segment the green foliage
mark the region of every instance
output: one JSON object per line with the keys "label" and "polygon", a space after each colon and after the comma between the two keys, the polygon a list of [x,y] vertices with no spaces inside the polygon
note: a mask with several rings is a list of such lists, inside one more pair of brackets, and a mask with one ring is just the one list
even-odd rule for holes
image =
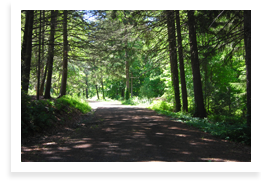
{"label": "green foliage", "polygon": [[164,101],[155,101],[147,108],[154,110],[159,113],[173,118],[177,121],[183,122],[191,126],[198,128],[202,131],[212,134],[214,136],[220,137],[220,138],[237,142],[240,142],[244,144],[251,145],[251,130],[247,125],[245,120],[240,119],[240,117],[228,116],[222,116],[214,115],[207,117],[209,118],[202,119],[194,117],[192,117],[190,113],[178,112],[171,112],[170,108],[171,105],[167,103]]}
{"label": "green foliage", "polygon": [[28,96],[23,90],[21,93],[21,128],[22,136],[25,136],[30,135],[37,132],[42,132],[47,130],[53,127],[58,125],[63,124],[62,121],[58,121],[56,118],[56,114],[61,112],[62,111],[68,112],[72,112],[73,109],[77,109],[84,113],[91,111],[91,107],[82,99],[74,97],[68,96],[67,95],[55,100],[56,101],[50,100],[32,100],[30,96]]}
{"label": "green foliage", "polygon": [[[69,11],[68,22],[68,40],[70,45],[67,82],[66,91],[68,96],[60,98],[55,101],[31,101],[29,96],[22,93],[22,124],[24,132],[35,131],[41,127],[49,126],[54,121],[51,117],[52,113],[60,110],[67,112],[71,111],[70,107],[76,108],[84,113],[90,110],[83,98],[85,98],[87,88],[89,98],[96,96],[96,84],[101,95],[101,84],[104,85],[104,93],[109,98],[122,100],[124,104],[136,105],[145,104],[150,104],[150,108],[168,115],[172,116],[174,92],[169,62],[167,29],[164,17],[164,11],[141,11],[137,10],[131,11],[92,11]],[[217,127],[226,126],[227,130],[221,129],[216,132],[225,137],[241,136],[244,129],[246,110],[246,88],[245,51],[243,35],[243,11],[224,11],[221,15],[219,11],[195,11],[196,26],[200,65],[200,69],[204,101],[209,119],[215,127],[205,126],[206,131]],[[62,34],[61,13],[59,13],[55,35],[57,43],[55,46],[51,94],[53,98],[59,96],[63,55],[61,46],[63,41]],[[188,105],[189,112],[194,112],[195,105],[193,80],[190,57],[188,29],[183,25],[182,30],[183,53]],[[37,42],[38,38],[39,15],[35,17],[33,36],[32,64],[30,75],[29,95],[36,95],[38,50]],[[130,98],[130,92],[123,90],[126,86],[126,61],[129,61],[129,70],[133,83],[133,98]],[[189,114],[175,113],[175,117],[188,121],[193,121],[194,125],[202,127],[205,122],[195,122]],[[187,23],[187,11],[180,11],[181,24]],[[47,42],[50,32],[50,22],[46,22],[44,35]],[[46,43],[43,47],[43,58],[48,56],[48,46]],[[45,9],[45,20],[50,21],[51,11]],[[22,11],[21,24],[24,31],[25,15]],[[155,101],[151,104],[151,99],[159,96],[165,101]],[[41,67],[42,72],[47,61],[43,59]],[[95,18],[92,20],[83,20],[86,16]],[[239,126],[243,129],[232,129],[231,126]],[[219,19],[214,19],[220,14]],[[230,134],[225,134],[228,129]],[[24,36],[22,30],[21,39]]]}
{"label": "green foliage", "polygon": [[55,110],[54,103],[53,101],[45,100],[39,100],[41,101],[35,100],[31,100],[31,97],[26,94],[26,93],[22,91],[21,94],[22,98],[21,103],[21,130],[23,136],[35,132],[39,132],[47,129],[53,126],[56,121],[57,123],[57,121],[54,115]]}
{"label": "green foliage", "polygon": [[69,106],[77,109],[81,111],[83,114],[88,112],[91,111],[91,108],[88,103],[84,100],[74,96],[74,97],[68,95],[64,95],[66,96],[63,96],[56,100],[55,105],[58,110],[60,110],[64,109]]}
{"label": "green foliage", "polygon": [[127,88],[125,94],[125,99],[128,100],[129,100],[130,96],[130,94]]}
{"label": "green foliage", "polygon": [[149,107],[149,108],[154,110],[169,111],[173,111],[173,105],[165,101],[153,101]]}
{"label": "green foliage", "polygon": [[213,123],[215,122],[210,122],[206,119],[204,120],[196,118],[191,118],[191,119],[184,122],[187,124],[198,128],[202,131],[207,132],[213,135],[214,136],[220,137],[220,138],[237,142],[240,142],[244,144],[250,145],[251,143],[251,131],[249,127],[247,125],[245,121],[245,123],[241,123],[231,124],[223,122],[219,122]]}

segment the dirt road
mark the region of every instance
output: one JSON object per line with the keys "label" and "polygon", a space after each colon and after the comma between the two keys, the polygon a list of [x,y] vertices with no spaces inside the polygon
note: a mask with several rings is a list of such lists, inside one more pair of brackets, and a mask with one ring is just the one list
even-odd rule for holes
{"label": "dirt road", "polygon": [[114,103],[90,101],[90,105],[96,110],[94,114],[83,116],[77,127],[71,128],[66,128],[56,134],[33,139],[30,142],[22,144],[22,161],[63,162],[123,162],[160,161],[165,162],[169,161],[174,162],[184,161],[184,162],[233,161],[238,162],[240,161],[251,162],[251,147],[222,140],[200,131],[183,123],[172,120],[165,116],[158,115],[153,111],[144,108],[131,106],[123,106],[116,102]]}

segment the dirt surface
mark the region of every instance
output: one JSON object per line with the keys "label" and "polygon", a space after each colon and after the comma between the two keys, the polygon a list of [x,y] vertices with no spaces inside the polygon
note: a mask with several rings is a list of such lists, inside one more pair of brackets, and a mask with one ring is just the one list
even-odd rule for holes
{"label": "dirt surface", "polygon": [[83,115],[74,127],[65,128],[52,135],[34,137],[22,143],[21,154],[22,162],[140,162],[144,161],[181,162],[241,162],[251,162],[251,147],[219,139],[180,122],[171,119],[165,116],[159,115],[153,111],[141,107],[123,106],[118,103],[111,103],[90,101],[89,103],[96,110],[86,115]]}

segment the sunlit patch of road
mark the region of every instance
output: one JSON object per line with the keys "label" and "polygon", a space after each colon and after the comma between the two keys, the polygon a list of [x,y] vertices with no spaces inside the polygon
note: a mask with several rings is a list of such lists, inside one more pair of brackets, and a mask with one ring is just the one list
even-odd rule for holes
{"label": "sunlit patch of road", "polygon": [[128,108],[145,108],[141,106],[122,105],[121,102],[117,101],[99,101],[91,100],[87,100],[88,104],[90,105],[92,109],[98,109],[96,108],[106,107],[110,108],[113,107]]}

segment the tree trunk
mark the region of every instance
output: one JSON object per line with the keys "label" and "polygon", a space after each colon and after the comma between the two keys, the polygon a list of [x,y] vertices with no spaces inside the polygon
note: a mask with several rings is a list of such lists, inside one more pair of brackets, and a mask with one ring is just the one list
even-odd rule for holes
{"label": "tree trunk", "polygon": [[68,57],[68,47],[67,30],[67,10],[64,10],[63,25],[63,67],[62,80],[60,93],[59,97],[64,96],[62,95],[66,95],[66,91],[67,77],[67,73]]}
{"label": "tree trunk", "polygon": [[[42,96],[43,95],[44,85],[45,80],[47,71],[47,67],[46,65],[45,70],[43,74],[44,66],[44,64],[41,73],[42,71],[41,75],[42,73],[42,80],[39,90],[39,96]],[[42,46],[42,61],[44,57],[44,33],[45,27],[44,29],[45,23],[45,10],[41,11],[43,12],[43,20],[42,27],[43,25],[42,36],[42,42],[41,40]]]}
{"label": "tree trunk", "polygon": [[29,82],[30,78],[31,57],[32,53],[32,34],[34,18],[34,11],[32,10],[27,10],[26,13],[26,19],[24,35],[23,40],[21,55],[22,63],[22,69],[21,74],[22,72],[21,78],[22,90],[28,93]]}
{"label": "tree trunk", "polygon": [[86,74],[86,98],[88,99],[89,98],[88,93],[88,76]]}
{"label": "tree trunk", "polygon": [[51,13],[51,30],[49,44],[50,44],[48,50],[48,73],[46,85],[45,94],[44,98],[48,99],[52,96],[50,96],[51,84],[52,75],[53,65],[54,49],[54,39],[56,19],[58,12],[58,10],[52,10]]}
{"label": "tree trunk", "polygon": [[40,17],[39,22],[40,20],[39,27],[39,50],[38,65],[38,71],[37,86],[37,100],[39,100],[39,95],[40,87],[39,89],[40,85],[40,72],[41,58],[41,25],[42,27],[41,22],[41,9],[40,12]]}
{"label": "tree trunk", "polygon": [[102,89],[103,99],[105,100],[104,88],[103,83],[103,77],[101,77],[101,81]]}
{"label": "tree trunk", "polygon": [[194,27],[195,23],[194,16],[194,11],[190,11],[192,10],[188,11],[188,18],[189,34],[190,44],[191,60],[193,76],[194,91],[195,103],[195,111],[194,116],[197,117],[203,118],[206,117],[206,111],[204,105],[203,96],[201,79],[199,63],[198,54],[197,43],[196,36],[196,32]]}
{"label": "tree trunk", "polygon": [[133,98],[133,77],[131,72],[131,98]]}
{"label": "tree trunk", "polygon": [[177,57],[176,44],[175,25],[174,12],[173,10],[170,10],[166,11],[167,16],[168,34],[169,47],[170,61],[171,70],[173,87],[174,87],[175,97],[175,111],[178,112],[181,110],[180,96],[179,89],[179,81],[178,74]]}
{"label": "tree trunk", "polygon": [[42,96],[43,94],[44,89],[44,85],[46,77],[48,66],[48,60],[46,63],[45,70],[41,84],[40,91],[39,90],[39,95]]}
{"label": "tree trunk", "polygon": [[244,39],[246,56],[245,58],[246,66],[247,92],[247,122],[248,126],[251,126],[251,10],[245,10],[244,13]]}
{"label": "tree trunk", "polygon": [[[128,92],[130,92],[129,79],[129,67],[130,69],[129,62],[127,61],[125,61],[126,67],[126,85]],[[127,53],[126,54],[127,56]]]}
{"label": "tree trunk", "polygon": [[184,66],[183,53],[182,40],[181,35],[180,20],[179,16],[179,12],[177,9],[176,14],[177,32],[178,40],[178,44],[179,60],[180,76],[182,92],[182,96],[183,110],[184,111],[188,112],[188,108],[187,93],[186,84],[185,75]]}
{"label": "tree trunk", "polygon": [[97,94],[98,101],[99,100],[99,96],[98,89],[97,85],[95,85]]}

